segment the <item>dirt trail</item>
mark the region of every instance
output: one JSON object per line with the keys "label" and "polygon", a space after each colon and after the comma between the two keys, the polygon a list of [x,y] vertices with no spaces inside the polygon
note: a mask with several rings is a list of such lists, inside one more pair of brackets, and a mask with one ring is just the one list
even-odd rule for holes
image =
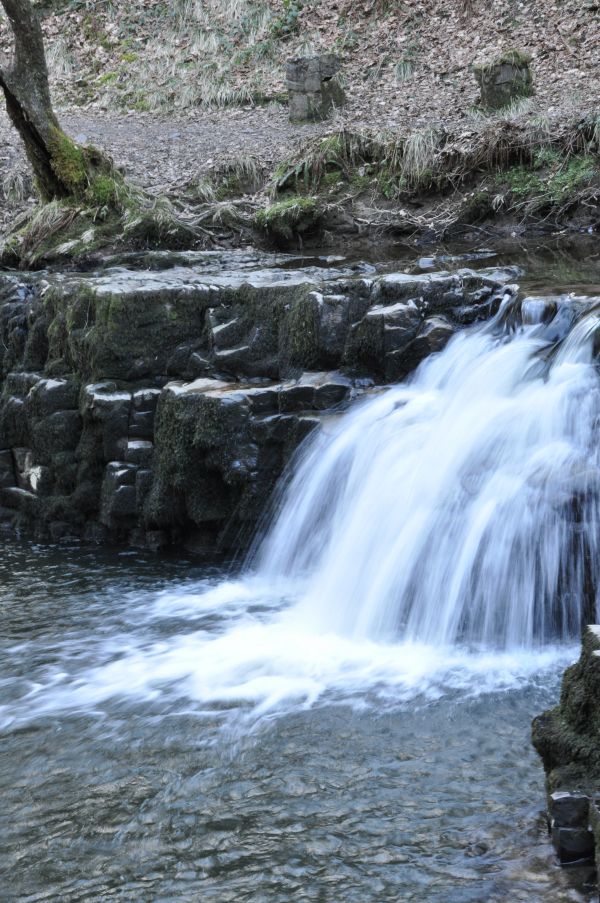
{"label": "dirt trail", "polygon": [[[331,128],[331,123],[296,125],[290,124],[285,108],[273,106],[245,109],[231,109],[215,111],[200,110],[192,117],[158,118],[150,114],[59,113],[60,120],[68,133],[83,143],[91,143],[105,149],[131,180],[154,192],[173,192],[204,171],[210,170],[220,161],[236,156],[249,155],[255,158],[258,165],[268,169],[293,152],[294,147],[310,138]],[[4,230],[17,211],[23,207],[22,199],[14,195],[25,194],[25,204],[32,190],[28,168],[18,137],[4,113],[0,111],[0,199],[4,200],[0,214],[0,231]]]}

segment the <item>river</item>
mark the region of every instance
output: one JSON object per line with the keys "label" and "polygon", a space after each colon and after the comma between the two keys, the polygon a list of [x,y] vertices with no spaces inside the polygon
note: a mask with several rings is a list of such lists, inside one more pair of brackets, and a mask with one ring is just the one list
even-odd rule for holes
{"label": "river", "polygon": [[6,538],[0,569],[0,674],[2,898],[7,900],[240,901],[470,901],[573,901],[586,899],[581,874],[557,869],[543,819],[543,772],[529,741],[530,718],[556,701],[562,668],[578,655],[578,619],[590,613],[587,563],[595,543],[599,490],[596,442],[600,385],[593,356],[597,319],[588,299],[600,293],[593,281],[571,286],[583,305],[566,294],[570,277],[547,284],[540,303],[537,271],[528,277],[535,299],[517,313],[502,309],[493,323],[464,330],[405,385],[366,398],[301,450],[248,562],[210,567],[185,557],[38,545]]}

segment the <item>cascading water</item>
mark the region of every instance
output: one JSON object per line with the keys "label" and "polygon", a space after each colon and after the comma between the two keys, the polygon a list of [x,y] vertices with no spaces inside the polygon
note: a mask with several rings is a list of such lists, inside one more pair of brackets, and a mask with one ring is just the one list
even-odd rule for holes
{"label": "cascading water", "polygon": [[[572,660],[582,618],[595,616],[600,575],[598,528],[600,521],[600,380],[593,354],[600,318],[592,301],[563,298],[506,303],[493,321],[458,333],[442,352],[425,361],[407,384],[377,391],[348,412],[325,423],[323,431],[301,449],[270,517],[273,525],[240,578],[218,577],[126,600],[127,618],[82,636],[75,626],[40,655],[32,677],[0,711],[0,724],[12,724],[62,710],[94,709],[114,697],[160,700],[185,709],[189,700],[225,722],[247,713],[253,718],[325,700],[360,704],[375,698],[379,707],[456,691],[468,694],[522,685],[546,668]],[[17,646],[9,653],[17,663],[24,651]]]}
{"label": "cascading water", "polygon": [[566,300],[548,325],[539,321],[547,308],[533,299],[525,303],[524,325],[515,322],[518,311],[503,309],[490,324],[459,334],[442,353],[427,360],[408,384],[398,386],[361,405],[303,453],[281,503],[274,528],[258,554],[258,571],[268,581],[306,575],[308,582],[299,611],[318,628],[387,642],[400,638],[435,645],[469,642],[507,648],[532,646],[577,635],[583,616],[594,617],[600,573],[598,542],[600,482],[600,381],[592,354],[593,338],[600,321],[592,309],[564,336],[576,309]]}
{"label": "cascading water", "polygon": [[47,548],[5,539],[0,560],[0,703],[3,900],[199,900],[219,903],[335,899],[350,903],[459,903],[516,901],[564,903],[583,898],[552,863],[550,845],[535,827],[544,793],[543,776],[529,740],[531,717],[556,703],[561,669],[578,656],[580,619],[595,616],[600,578],[600,378],[596,361],[600,321],[598,300],[559,297],[507,302],[493,321],[463,331],[401,386],[372,390],[345,412],[330,417],[299,451],[268,516],[268,531],[240,574],[184,560],[67,547]]}

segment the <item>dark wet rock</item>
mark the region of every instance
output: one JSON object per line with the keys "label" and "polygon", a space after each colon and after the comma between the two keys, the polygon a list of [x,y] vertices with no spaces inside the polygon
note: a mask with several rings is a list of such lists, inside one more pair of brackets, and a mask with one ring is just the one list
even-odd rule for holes
{"label": "dark wet rock", "polygon": [[446,318],[442,316],[436,316],[425,320],[415,337],[401,353],[393,352],[387,356],[386,367],[388,378],[400,378],[413,370],[424,360],[432,354],[441,351],[456,332],[456,327]]}
{"label": "dark wet rock", "polygon": [[142,466],[148,466],[152,463],[153,447],[153,443],[147,440],[133,439],[128,439],[125,451],[125,458],[126,462]]}
{"label": "dark wet rock", "polygon": [[61,411],[76,410],[78,406],[80,383],[77,379],[38,379],[29,391],[27,398],[33,416],[42,417]]}
{"label": "dark wet rock", "polygon": [[8,449],[0,451],[0,489],[15,486],[16,484],[16,479],[14,463],[14,458],[12,450]]}
{"label": "dark wet rock", "polygon": [[53,456],[60,452],[74,450],[77,446],[81,433],[82,421],[78,411],[58,411],[34,422],[32,429],[32,446],[41,460],[50,461]]}
{"label": "dark wet rock", "polygon": [[545,768],[548,793],[548,818],[553,842],[562,863],[569,864],[594,860],[600,862],[600,814],[597,807],[600,791],[600,626],[590,625],[584,629],[580,660],[564,672],[559,705],[534,719],[532,733],[533,744],[541,757]]}
{"label": "dark wet rock", "polygon": [[151,440],[154,433],[154,421],[156,408],[161,389],[148,388],[139,390],[133,393],[132,402],[129,411],[128,438],[135,439]]}
{"label": "dark wet rock", "polygon": [[346,362],[385,374],[387,379],[390,368],[390,362],[397,358],[416,336],[423,321],[423,317],[413,299],[407,301],[386,305],[378,305],[370,309],[360,322],[353,327],[346,353]]}
{"label": "dark wet rock", "polygon": [[550,791],[561,789],[569,790],[578,789],[593,794],[600,786],[600,704],[600,627],[591,625],[584,630],[581,656],[578,662],[566,670],[563,679],[559,705],[537,717],[533,723],[533,744],[541,757],[546,771]]}
{"label": "dark wet rock", "polygon": [[564,865],[583,864],[592,862],[594,858],[594,835],[589,827],[556,827],[552,829],[552,841],[560,861]]}
{"label": "dark wet rock", "polygon": [[132,395],[130,391],[117,389],[116,385],[110,382],[87,385],[82,394],[81,409],[86,429],[94,434],[102,446],[104,460],[109,461],[123,459],[128,438]]}
{"label": "dark wet rock", "polygon": [[548,814],[553,827],[576,827],[587,826],[590,800],[589,795],[582,792],[556,791],[548,795]]}
{"label": "dark wet rock", "polygon": [[513,288],[514,269],[443,273],[378,275],[371,267],[343,266],[342,261],[313,261],[301,270],[293,257],[206,253],[174,255],[166,269],[109,269],[87,275],[0,276],[0,520],[16,528],[32,530],[41,540],[78,536],[92,541],[159,546],[181,542],[200,549],[236,549],[249,540],[279,477],[296,449],[328,416],[377,383],[403,378],[431,353],[441,349],[460,323],[490,316]]}
{"label": "dark wet rock", "polygon": [[110,527],[115,519],[132,518],[136,513],[136,491],[135,484],[137,467],[126,462],[112,462],[107,465],[102,485],[101,522]]}

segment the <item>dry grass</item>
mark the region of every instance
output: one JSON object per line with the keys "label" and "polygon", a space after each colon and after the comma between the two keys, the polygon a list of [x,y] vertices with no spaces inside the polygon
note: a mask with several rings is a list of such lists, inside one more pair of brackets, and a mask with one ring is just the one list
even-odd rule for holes
{"label": "dry grass", "polygon": [[274,16],[267,0],[177,0],[161,7],[162,23],[153,25],[150,40],[138,49],[130,35],[135,26],[135,8],[113,7],[112,23],[127,45],[121,65],[113,71],[100,76],[95,87],[101,89],[108,103],[149,111],[170,111],[200,106],[217,107],[245,104],[269,95],[280,74],[277,44],[273,36]]}
{"label": "dry grass", "polygon": [[80,209],[75,207],[67,207],[59,201],[52,201],[37,208],[29,220],[20,240],[20,250],[24,258],[35,259],[36,253],[41,246],[51,240],[53,236],[57,235],[69,228],[80,215]]}
{"label": "dry grass", "polygon": [[46,55],[49,74],[51,79],[58,80],[62,80],[70,78],[73,74],[75,64],[70,50],[68,40],[61,36],[56,38],[48,44]]}
{"label": "dry grass", "polygon": [[421,189],[431,187],[435,180],[438,156],[442,140],[441,134],[434,128],[428,128],[412,132],[404,143],[400,163],[400,182],[410,190]]}
{"label": "dry grass", "polygon": [[29,171],[21,161],[14,162],[4,171],[1,184],[2,194],[5,201],[10,204],[18,204],[25,200],[32,192],[32,183]]}

